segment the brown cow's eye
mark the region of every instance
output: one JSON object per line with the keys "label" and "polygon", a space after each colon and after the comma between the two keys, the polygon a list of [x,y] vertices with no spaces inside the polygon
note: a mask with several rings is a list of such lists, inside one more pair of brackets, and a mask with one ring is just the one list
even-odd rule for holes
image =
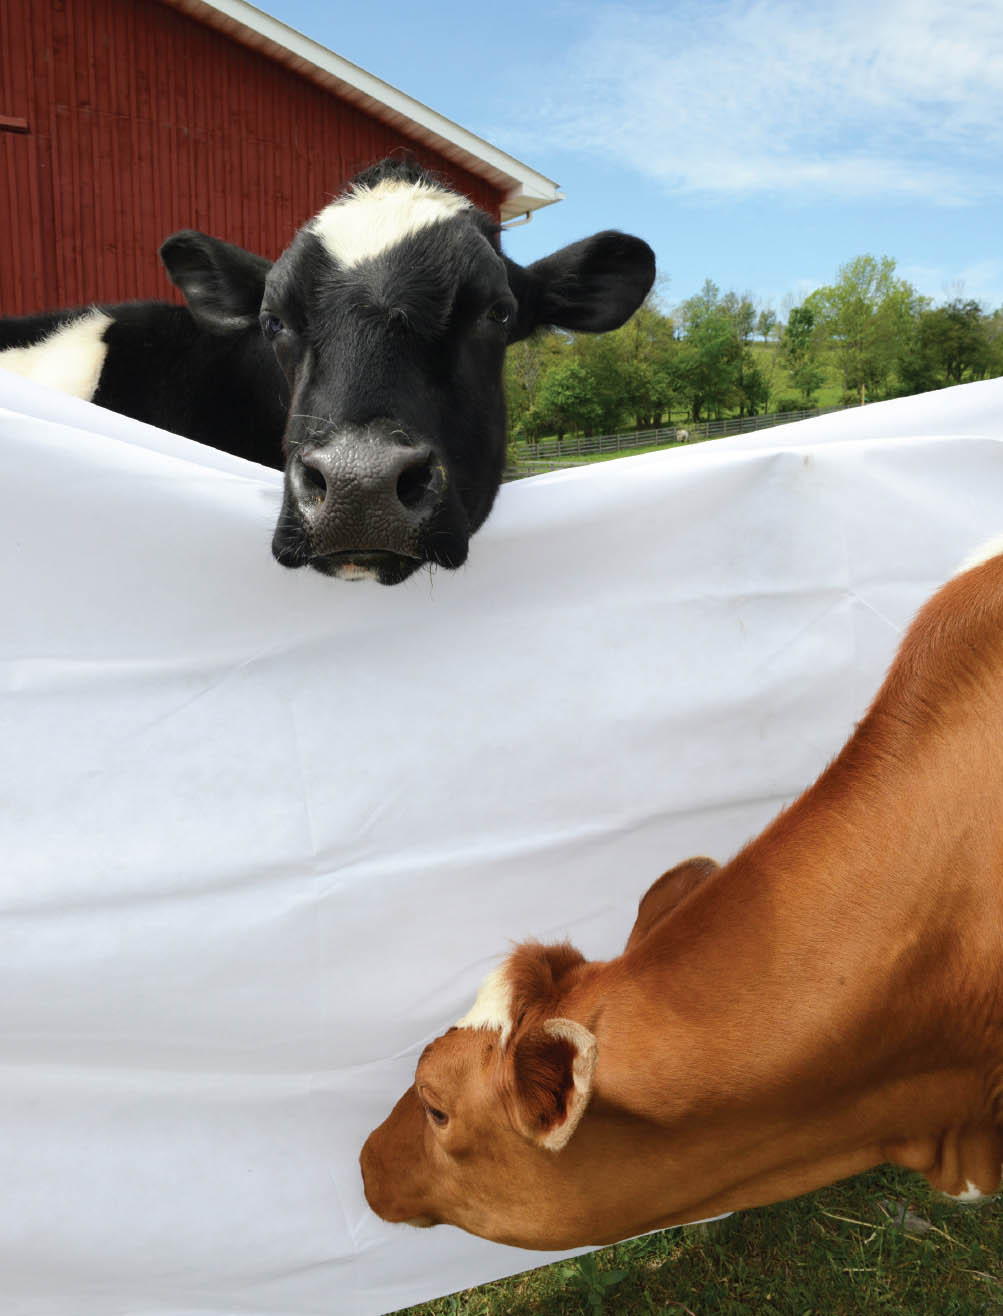
{"label": "brown cow's eye", "polygon": [[428,1116],[434,1124],[440,1127],[444,1127],[448,1122],[448,1116],[445,1112],[427,1105],[426,1109]]}

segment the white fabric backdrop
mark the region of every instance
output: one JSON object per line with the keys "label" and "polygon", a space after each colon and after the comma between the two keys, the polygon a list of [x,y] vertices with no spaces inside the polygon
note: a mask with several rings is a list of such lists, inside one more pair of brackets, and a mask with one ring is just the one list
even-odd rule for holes
{"label": "white fabric backdrop", "polygon": [[281,570],[269,557],[279,475],[0,375],[0,1066],[0,1303],[6,1316],[367,1316],[547,1261],[548,1256],[497,1247],[446,1228],[422,1232],[382,1224],[365,1207],[356,1159],[362,1141],[409,1082],[419,1048],[467,1009],[481,977],[515,938],[570,936],[589,956],[619,951],[641,894],[662,869],[696,851],[725,858],[816,775],[865,708],[910,614],[976,544],[1003,529],[1003,380],[866,408],[763,434],[555,474],[506,487],[464,570],[385,589]]}

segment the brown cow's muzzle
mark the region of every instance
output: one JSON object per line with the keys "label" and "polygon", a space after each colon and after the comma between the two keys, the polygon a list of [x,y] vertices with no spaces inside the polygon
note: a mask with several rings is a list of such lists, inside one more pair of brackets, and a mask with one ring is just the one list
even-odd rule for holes
{"label": "brown cow's muzzle", "polygon": [[400,1099],[386,1120],[369,1135],[359,1156],[366,1200],[373,1211],[383,1219],[393,1223],[405,1223],[424,1228],[440,1223],[429,1212],[421,1190],[422,1170],[425,1159],[423,1136],[424,1115],[412,1089]]}

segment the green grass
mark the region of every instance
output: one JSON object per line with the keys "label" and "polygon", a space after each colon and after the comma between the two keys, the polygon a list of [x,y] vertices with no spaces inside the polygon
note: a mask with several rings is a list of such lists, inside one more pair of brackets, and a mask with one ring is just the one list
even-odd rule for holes
{"label": "green grass", "polygon": [[[695,436],[686,443],[680,443],[675,441],[639,447],[625,448],[609,452],[580,455],[569,455],[553,459],[554,469],[564,469],[604,462],[682,447],[691,448],[698,444],[718,441],[716,436]],[[507,466],[506,479],[513,479],[525,474],[542,473],[536,471],[536,465],[533,459],[521,460],[517,457],[514,463]],[[769,434],[770,430],[763,430],[758,433]],[[550,459],[542,458],[540,463],[545,463]]]}
{"label": "green grass", "polygon": [[686,443],[672,442],[585,456],[578,459],[562,459],[562,465],[565,460],[571,460],[578,464],[590,464],[596,462],[613,460],[623,457],[640,455],[651,452],[662,451],[669,448],[692,447],[702,443],[715,441],[714,437],[700,437],[693,438]]}
{"label": "green grass", "polygon": [[[601,453],[562,456],[559,461],[560,469],[587,465],[660,451],[672,448],[691,447],[698,443],[714,441],[700,437],[683,444],[675,441],[633,448],[627,448]],[[517,472],[528,463],[517,460],[513,468]],[[529,459],[528,465],[533,467],[533,459]],[[544,463],[551,459],[544,458],[539,460]],[[553,458],[555,464],[559,459]]]}
{"label": "green grass", "polygon": [[590,1313],[635,1316],[817,1316],[1003,1316],[1003,1195],[973,1206],[960,1206],[934,1194],[918,1176],[885,1167],[795,1201],[739,1214],[712,1225],[671,1230],[604,1249],[587,1259],[559,1263],[407,1310],[409,1316],[582,1316]]}

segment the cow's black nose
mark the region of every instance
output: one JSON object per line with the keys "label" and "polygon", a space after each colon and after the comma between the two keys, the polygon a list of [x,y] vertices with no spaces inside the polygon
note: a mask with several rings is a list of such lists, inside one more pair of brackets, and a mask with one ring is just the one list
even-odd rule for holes
{"label": "cow's black nose", "polygon": [[395,439],[356,432],[338,433],[323,444],[301,450],[289,461],[289,489],[309,537],[312,553],[321,556],[339,552],[360,551],[415,554],[418,534],[439,503],[445,487],[443,467],[428,444],[404,444]]}

